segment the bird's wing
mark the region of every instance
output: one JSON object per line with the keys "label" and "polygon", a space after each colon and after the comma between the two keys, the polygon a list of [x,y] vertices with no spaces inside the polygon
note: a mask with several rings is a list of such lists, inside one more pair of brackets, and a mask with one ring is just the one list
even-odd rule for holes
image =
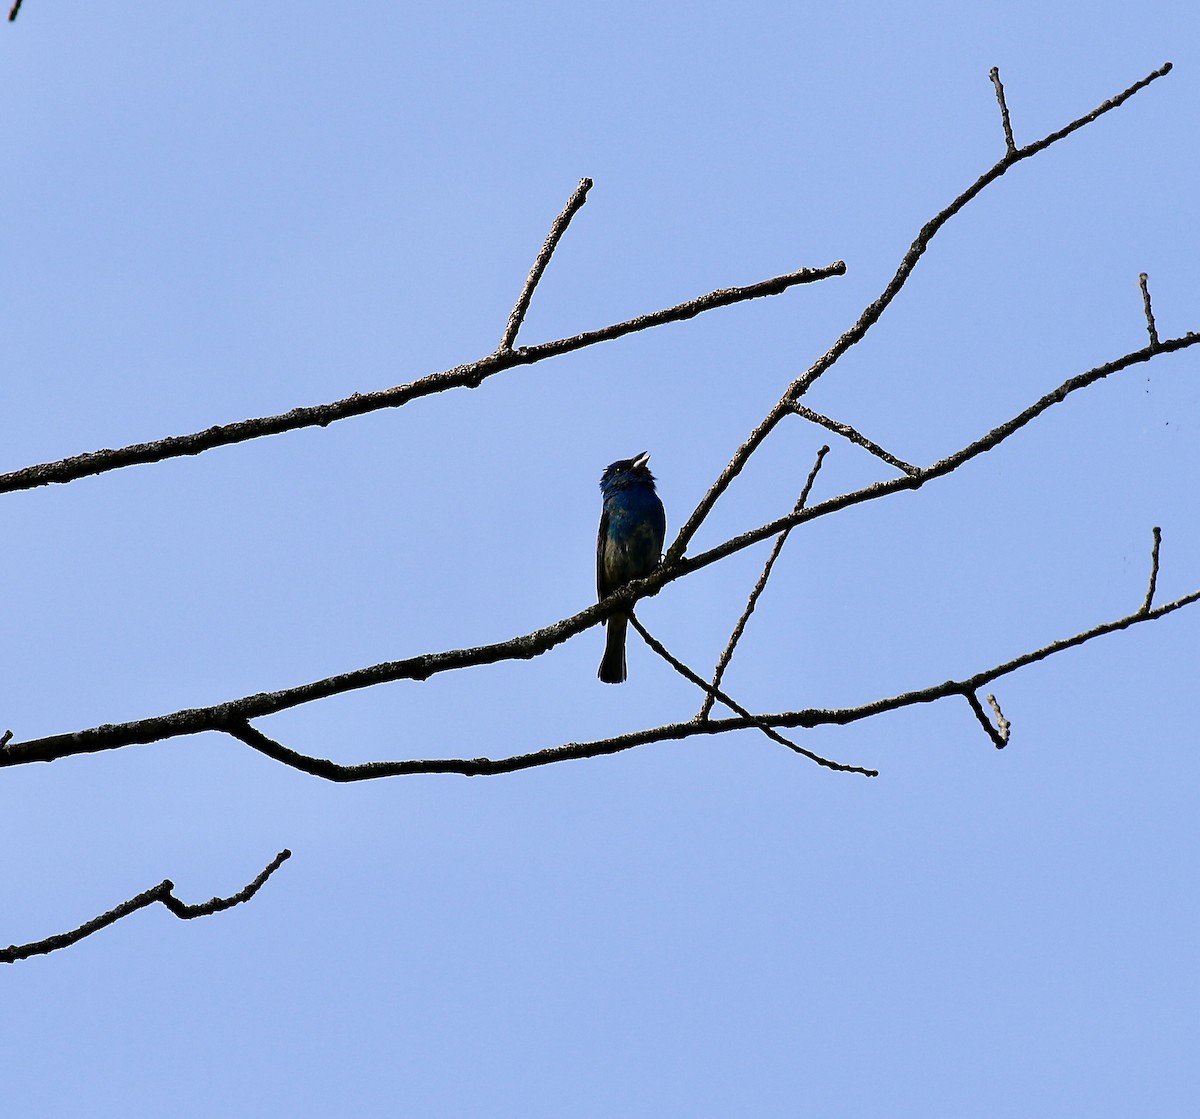
{"label": "bird's wing", "polygon": [[603,599],[608,592],[605,570],[605,545],[608,532],[609,517],[608,508],[603,507],[598,533],[596,562],[597,570],[597,593],[599,599]]}

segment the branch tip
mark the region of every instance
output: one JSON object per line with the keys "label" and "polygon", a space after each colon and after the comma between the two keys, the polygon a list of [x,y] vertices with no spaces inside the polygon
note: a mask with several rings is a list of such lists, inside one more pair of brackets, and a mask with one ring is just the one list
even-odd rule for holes
{"label": "branch tip", "polygon": [[1145,616],[1151,611],[1156,588],[1157,579],[1159,571],[1159,564],[1161,540],[1161,527],[1155,526],[1152,530],[1152,541],[1151,564],[1148,587],[1140,613]]}
{"label": "branch tip", "polygon": [[969,686],[963,686],[960,692],[967,701],[974,715],[996,748],[1003,749],[1008,742],[1010,731],[1010,725],[1003,715],[994,696],[990,694],[986,697],[996,716],[996,725],[994,725],[983,708],[974,689]]}
{"label": "branch tip", "polygon": [[1011,121],[1004,90],[1000,77],[998,67],[993,66],[989,72],[989,76],[994,86],[998,103],[1000,108],[1003,127],[1007,149],[1009,156],[1015,155],[1017,150],[1011,125]]}
{"label": "branch tip", "polygon": [[581,179],[572,195],[554,222],[537,257],[511,313],[498,348],[498,354],[510,351],[526,315],[535,290],[560,240],[574,216],[586,201],[587,194],[594,182],[586,177]]}
{"label": "branch tip", "polygon": [[999,737],[1001,741],[997,744],[997,748],[1002,748],[1009,741],[1011,730],[1011,723],[1004,716],[995,696],[989,693],[985,696],[994,713]]}
{"label": "branch tip", "polygon": [[1139,275],[1139,284],[1142,296],[1144,313],[1146,320],[1151,349],[1156,352],[1160,346],[1160,342],[1152,309],[1150,294],[1148,288],[1148,274],[1142,271]]}

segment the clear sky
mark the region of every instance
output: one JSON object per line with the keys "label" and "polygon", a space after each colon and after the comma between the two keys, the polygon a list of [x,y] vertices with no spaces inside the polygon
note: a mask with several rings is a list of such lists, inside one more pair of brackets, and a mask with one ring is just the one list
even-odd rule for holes
{"label": "clear sky", "polygon": [[[1000,66],[1019,144],[1058,128],[1170,60],[1176,69],[1114,113],[1011,172],[943,230],[877,328],[814,388],[809,402],[919,464],[961,447],[1072,375],[1146,345],[1138,272],[1147,271],[1163,338],[1199,330],[1200,18],[1188,3],[781,3],[175,4],[30,1],[0,32],[1,471],[395,385],[491,352],[547,228],[583,175],[596,182],[539,288],[520,341],[548,340],[798,268],[846,260],[847,276],[607,344],[361,419],[4,497],[1,726],[26,739],[223,701],[426,651],[501,640],[570,615],[592,601],[599,473],[608,462],[649,448],[672,533],[781,391],[878,296],[918,229],[1004,152],[989,68]],[[338,787],[276,765],[229,738],[206,735],[0,772],[0,945],[62,932],[169,876],[188,902],[237,891],[283,846],[295,855],[248,906],[189,923],[151,907],[62,952],[0,969],[0,1107],[6,1115],[937,1116],[1193,1116],[1200,1093],[1195,690],[1200,606],[1025,669],[994,686],[1014,734],[999,753],[959,699],[800,738],[810,749],[882,771],[877,779],[827,772],[754,733],[691,740],[501,777],[422,776]],[[791,538],[725,682],[755,711],[849,705],[971,673],[1135,609],[1145,593],[1153,525],[1163,527],[1161,601],[1199,589],[1200,347],[1133,368],[1073,398],[949,479],[806,526]],[[627,685],[596,682],[603,635],[594,629],[536,660],[371,689],[261,721],[261,729],[296,749],[339,760],[516,754],[691,717],[701,697],[632,636]],[[789,510],[820,444],[832,443],[815,499],[891,474],[881,463],[797,419],[781,426],[696,539],[700,549]],[[709,672],[767,553],[762,545],[645,601],[638,614],[677,656]]]}

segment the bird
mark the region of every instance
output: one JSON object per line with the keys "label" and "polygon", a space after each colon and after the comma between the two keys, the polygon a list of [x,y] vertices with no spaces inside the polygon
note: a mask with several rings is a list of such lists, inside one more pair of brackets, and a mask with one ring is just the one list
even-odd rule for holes
{"label": "bird", "polygon": [[[665,510],[655,490],[654,478],[646,465],[650,457],[649,452],[642,452],[630,458],[614,462],[604,470],[599,484],[603,497],[597,545],[597,593],[601,600],[630,581],[649,575],[659,566],[666,529]],[[597,676],[602,682],[616,684],[624,682],[627,676],[625,650],[628,614],[621,612],[608,616],[605,652]]]}

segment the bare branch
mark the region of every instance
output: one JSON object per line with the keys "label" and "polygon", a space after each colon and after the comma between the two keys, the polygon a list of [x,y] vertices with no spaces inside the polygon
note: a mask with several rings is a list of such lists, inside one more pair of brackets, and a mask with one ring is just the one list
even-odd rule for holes
{"label": "bare branch", "polygon": [[[1200,343],[1200,334],[1191,334],[1161,343],[1157,350],[1141,349],[1069,379],[1018,415],[993,429],[980,439],[915,474],[882,481],[794,512],[733,538],[704,552],[672,564],[667,559],[657,573],[631,582],[602,601],[552,625],[498,643],[422,655],[363,668],[272,693],[260,693],[209,707],[184,709],[171,714],[16,743],[0,749],[0,768],[134,745],[211,730],[227,731],[229,725],[358,689],[404,679],[423,680],[441,672],[514,659],[533,659],[606,618],[616,610],[630,608],[638,599],[657,594],[665,585],[800,523],[900,491],[916,489],[1000,444],[1043,412],[1075,392],[1127,367]],[[1158,616],[1157,610],[1143,616]]]}
{"label": "bare branch", "polygon": [[1171,63],[1166,64],[1070,124],[1024,147],[1009,152],[923,227],[902,260],[895,274],[879,297],[865,309],[854,325],[800,377],[789,386],[780,400],[736,451],[730,461],[699,503],[667,551],[666,564],[672,565],[681,559],[695,534],[719,498],[741,471],[750,457],[792,407],[822,375],[871,329],[907,281],[935,235],[946,223],[984,190],[1020,161],[1028,159],[1122,104],[1139,91],[1171,70]]}
{"label": "bare branch", "polygon": [[[1200,601],[1200,589],[1146,613],[1141,610],[1110,622],[1104,623],[1070,637],[1062,639],[960,680],[948,680],[941,684],[914,690],[854,707],[838,709],[807,709],[775,714],[760,714],[757,718],[766,724],[777,727],[813,727],[823,725],[846,725],[907,707],[974,692],[991,682],[1029,665],[1090,642],[1100,637],[1163,617]],[[743,718],[695,723],[696,733],[722,733],[745,728],[750,724]],[[661,727],[646,733],[638,743],[687,737],[689,724]],[[1007,739],[1008,721],[1003,719],[1002,728]],[[993,697],[989,696],[989,702],[998,710]]]}
{"label": "bare branch", "polygon": [[818,413],[797,402],[792,407],[795,414],[845,438],[866,450],[889,465],[909,475],[919,474],[919,468],[896,457],[860,433],[851,426]]}
{"label": "bare branch", "polygon": [[0,749],[6,747],[13,737],[13,731],[9,728],[0,737]]}
{"label": "bare branch", "polygon": [[821,268],[800,270],[743,287],[720,289],[664,309],[603,328],[538,345],[499,351],[472,363],[435,373],[397,387],[354,395],[331,403],[296,408],[286,413],[215,426],[199,432],[119,448],[96,451],[19,469],[0,476],[0,493],[26,490],[53,483],[62,483],[134,465],[199,454],[213,448],[308,427],[320,426],[387,408],[399,407],[419,398],[458,387],[476,388],[496,374],[668,323],[683,321],[717,308],[781,293],[791,287],[845,274],[843,261]]}
{"label": "bare branch", "polygon": [[851,491],[745,532],[706,551],[664,567],[671,579],[678,578],[770,537],[789,527],[833,513],[850,506],[881,498],[900,491],[918,489],[927,482],[950,473],[966,462],[996,447],[1051,407],[1062,402],[1073,393],[1134,365],[1152,360],[1156,355],[1185,349],[1200,343],[1200,334],[1190,332],[1184,336],[1162,342],[1156,349],[1146,348],[1128,354],[1070,378],[1013,418],[994,428],[983,437],[912,475],[880,481],[856,491]]}
{"label": "bare branch", "polygon": [[[911,692],[839,713],[842,717],[827,721],[844,722],[855,721],[886,710],[894,710],[917,703],[929,702],[967,691],[974,692],[993,681],[1027,666],[1111,633],[1126,629],[1138,624],[1157,619],[1200,601],[1200,591],[1196,591],[1150,611],[1139,610],[1116,620],[1101,624],[1073,636],[1053,642],[960,681],[948,681],[941,685]],[[773,725],[811,725],[806,723],[780,722],[770,716],[761,716]]]}
{"label": "bare branch", "polygon": [[[651,648],[680,674],[701,689],[710,697],[714,697],[740,715],[747,719],[770,739],[807,758],[822,766],[836,771],[851,772],[871,777],[878,776],[878,771],[836,762],[816,754],[800,746],[781,735],[734,701],[714,684],[709,683],[675,657],[650,634],[631,611],[629,615],[630,622]],[[703,716],[698,715],[695,720],[703,722]]]}
{"label": "bare branch", "polygon": [[180,901],[174,894],[174,884],[168,880],[120,904],[73,930],[22,945],[12,945],[5,949],[0,949],[0,963],[10,963],[37,955],[46,954],[72,945],[128,915],[159,901],[176,916],[182,919],[191,919],[216,913],[250,900],[273,874],[291,855],[290,850],[283,849],[253,881],[236,894],[226,898],[215,897],[204,903],[190,904]]}
{"label": "bare branch", "polygon": [[1004,89],[1000,79],[998,67],[992,67],[988,74],[995,88],[997,98],[1001,112],[1002,122],[1007,149],[1010,155],[1017,151],[1014,139],[1009,112],[1005,97]]}
{"label": "bare branch", "polygon": [[[715,691],[719,686],[737,645],[765,587],[775,563],[791,530],[784,530],[776,539],[773,549],[767,559],[757,582],[750,594],[745,608],[734,628],[715,668],[712,683],[712,690],[708,692],[697,718],[706,719],[711,712]],[[826,444],[820,448],[794,509],[798,511],[804,507],[824,459],[830,448]]]}
{"label": "bare branch", "polygon": [[582,207],[593,184],[592,180],[585,177],[581,181],[566,205],[553,224],[531,270],[509,319],[498,348],[500,352],[511,350],[528,309],[535,289],[549,263],[558,243],[576,212]]}
{"label": "bare branch", "polygon": [[609,755],[659,739],[651,732],[636,732],[596,742],[567,744],[526,754],[497,759],[486,758],[413,759],[343,764],[298,753],[269,738],[248,724],[232,722],[224,731],[267,756],[290,767],[333,782],[345,783],[419,774],[456,774],[470,777],[499,775],[555,763]]}
{"label": "bare branch", "polygon": [[1155,592],[1159,568],[1159,557],[1161,541],[1161,527],[1155,526],[1152,530],[1152,540],[1151,567],[1147,592],[1142,607],[1142,613],[1147,613],[1151,609]]}
{"label": "bare branch", "polygon": [[1151,300],[1148,288],[1148,274],[1142,271],[1139,275],[1139,284],[1143,300],[1143,305],[1151,347],[1151,349],[1157,349],[1159,345],[1159,339],[1151,304]]}
{"label": "bare branch", "polygon": [[[1002,749],[1007,744],[1007,733],[1002,734],[992,723],[983,709],[974,691],[967,689],[963,694],[977,719],[997,749]],[[988,696],[989,701],[994,705],[996,711],[999,712],[998,705],[995,705],[994,697]],[[1006,720],[1003,725],[1007,728]]]}
{"label": "bare branch", "polygon": [[994,694],[986,694],[986,699],[992,709],[996,719],[996,723],[999,739],[997,743],[997,748],[1001,748],[1008,743],[1011,732],[1011,724],[1002,711]]}
{"label": "bare branch", "polygon": [[[1027,666],[1110,633],[1162,617],[1200,601],[1200,590],[1148,611],[1140,608],[1134,613],[1049,644],[961,680],[954,680],[845,709],[812,709],[719,720],[694,719],[684,723],[670,724],[592,742],[572,743],[496,760],[486,757],[372,762],[347,767],[293,752],[268,738],[229,712],[236,704],[208,710],[210,725],[172,731],[169,720],[201,712],[182,712],[169,716],[17,744],[0,753],[0,766],[51,760],[209,729],[224,731],[278,761],[329,780],[352,781],[421,773],[456,773],[471,776],[507,773],[568,760],[605,756],[650,743],[687,738],[699,734],[719,734],[766,725],[774,728],[845,725],[898,709],[976,691],[991,682]],[[619,594],[609,598],[613,609],[618,608]],[[223,711],[223,719],[212,720],[213,711]]]}
{"label": "bare branch", "polygon": [[[497,775],[568,761],[607,756],[645,745],[686,739],[698,735],[715,735],[750,729],[850,724],[913,705],[928,703],[952,696],[973,695],[980,687],[1030,664],[1113,632],[1161,617],[1200,601],[1200,590],[1146,613],[1141,611],[1063,639],[962,680],[953,680],[850,708],[836,709],[814,709],[713,720],[692,719],[681,723],[667,724],[600,740],[574,742],[499,759],[482,757],[370,762],[353,765],[343,765],[302,755],[283,747],[248,725],[231,723],[223,730],[276,760],[328,780],[346,782],[422,773],[453,773],[469,776]],[[992,695],[988,696],[1005,742],[1010,728]]]}
{"label": "bare branch", "polygon": [[494,644],[428,654],[375,665],[274,692],[255,694],[212,706],[180,710],[170,714],[118,724],[107,724],[82,731],[9,744],[0,754],[0,768],[32,762],[47,762],[70,756],[103,751],[208,731],[234,732],[248,720],[359,689],[405,679],[422,680],[441,672],[516,659],[532,659],[603,620],[615,611],[628,609],[640,597],[657,592],[664,578],[662,573],[631,582],[599,602],[568,618],[525,635]]}
{"label": "bare branch", "polygon": [[23,0],[14,0],[8,16],[8,21],[11,22],[15,21],[22,5]]}
{"label": "bare branch", "polygon": [[[1073,392],[1126,367],[1200,342],[1200,336],[1191,333],[1117,359],[1070,379],[1016,417],[948,457],[895,478],[803,508],[688,559],[680,558],[690,531],[686,525],[659,571],[562,621],[507,641],[387,662],[272,693],[261,693],[210,707],[187,709],[163,716],[5,745],[0,751],[0,767],[61,758],[216,729],[243,738],[257,734],[246,721],[330,696],[399,679],[425,679],[436,673],[504,660],[533,658],[679,578],[803,522],[857,504],[923,485],[995,446]],[[422,395],[456,384],[475,386],[498,371],[662,323],[689,318],[710,308],[778,292],[787,287],[845,271],[840,262],[823,270],[805,270],[748,287],[714,292],[660,312],[569,339],[513,350],[393,390],[245,424],[274,423],[280,431],[405,402],[395,394]],[[938,228],[1017,160],[1027,158],[1108,111],[1170,69],[1169,64],[1084,117],[1001,161],[923,228],[884,293],[810,370],[796,381],[723,472],[687,523],[694,528],[779,417],[794,410],[799,396],[873,324],[902,285]],[[231,434],[231,427],[29,468],[0,477],[0,492],[79,477],[129,463],[200,451],[204,446],[180,447],[190,439],[208,439],[207,447],[254,436]],[[521,760],[426,763],[394,763],[423,767],[404,771],[500,772],[573,756],[592,756],[654,739],[634,735],[592,744],[573,744]],[[1166,608],[1139,611],[1139,620],[1148,620],[1192,600],[1182,600]],[[287,749],[264,738],[255,747],[283,756]],[[724,720],[721,729],[736,729],[737,723]],[[932,692],[914,703],[941,698]],[[980,686],[981,676],[971,681],[972,692]],[[342,416],[328,412],[346,404]],[[961,695],[965,682],[950,689]]]}

